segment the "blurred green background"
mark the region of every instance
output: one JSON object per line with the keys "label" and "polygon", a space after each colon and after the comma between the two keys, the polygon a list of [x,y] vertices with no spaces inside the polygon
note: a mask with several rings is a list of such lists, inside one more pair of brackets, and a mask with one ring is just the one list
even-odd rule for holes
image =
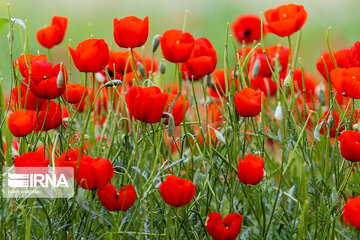
{"label": "blurred green background", "polygon": [[[187,30],[197,37],[203,36],[210,39],[218,53],[218,68],[223,68],[223,59],[225,31],[227,22],[232,23],[238,15],[245,13],[257,14],[269,8],[274,8],[282,4],[286,4],[291,2],[282,0],[150,0],[106,0],[102,1],[94,0],[12,0],[0,2],[0,17],[8,17],[6,4],[9,3],[12,17],[28,21],[30,52],[34,54],[39,50],[42,54],[48,52],[36,42],[36,31],[45,25],[49,25],[53,15],[62,15],[68,17],[69,24],[65,39],[61,45],[53,48],[52,53],[55,64],[63,60],[67,65],[69,54],[67,48],[69,38],[72,39],[73,48],[81,41],[89,38],[91,33],[96,38],[103,38],[114,51],[119,49],[114,43],[112,34],[113,28],[113,18],[121,18],[132,15],[142,18],[149,15],[150,25],[149,39],[146,44],[146,54],[150,53],[152,37],[156,34],[161,34],[166,30],[172,28],[182,28],[185,9],[189,10]],[[333,50],[350,47],[356,40],[360,40],[360,15],[358,14],[357,1],[353,0],[308,0],[306,1],[292,1],[297,4],[303,4],[308,13],[308,20],[303,29],[302,40],[299,54],[305,67],[311,72],[320,77],[316,72],[315,63],[321,52],[326,50],[326,32],[328,27],[332,26],[331,37],[331,45]],[[5,85],[9,85],[9,49],[7,39],[8,26],[5,26],[0,36],[0,63],[1,75],[5,81]],[[270,45],[280,43],[287,45],[287,40],[270,34],[265,39],[265,45]],[[15,36],[14,57],[17,58],[21,53],[21,45],[19,39],[20,28],[16,27]],[[156,57],[161,59],[161,51],[157,51]],[[294,35],[292,41],[294,46],[296,40]]]}

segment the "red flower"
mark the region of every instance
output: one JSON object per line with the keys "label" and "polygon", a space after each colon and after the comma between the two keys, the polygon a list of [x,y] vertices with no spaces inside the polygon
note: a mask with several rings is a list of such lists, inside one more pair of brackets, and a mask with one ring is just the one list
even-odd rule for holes
{"label": "red flower", "polygon": [[[179,95],[172,107],[171,113],[174,118],[175,126],[177,126],[183,121],[183,117],[187,111],[189,107],[189,101],[185,101],[183,97]],[[177,95],[173,94],[169,94],[169,98],[168,102],[169,106],[171,106]],[[184,105],[185,103],[185,107]]]}
{"label": "red flower", "polygon": [[230,76],[225,73],[224,69],[218,69],[213,72],[212,76],[212,80],[213,84],[210,88],[209,93],[212,97],[216,98],[221,97],[226,95],[226,78],[228,83],[227,86],[228,91],[230,91],[231,87],[229,78],[231,78],[231,84],[232,82],[237,90],[238,83],[238,79],[233,79],[233,70],[229,69],[230,73]]}
{"label": "red flower", "polygon": [[[110,54],[108,63],[107,67],[113,76],[116,71],[116,75],[125,73],[125,67],[126,69],[126,73],[132,72],[131,62],[133,62],[131,55],[128,51],[111,51]],[[133,51],[136,61],[141,61],[141,57],[134,51]],[[115,78],[119,79],[119,75]],[[115,72],[114,69],[114,64],[115,66]]]}
{"label": "red flower", "polygon": [[41,98],[53,99],[59,97],[64,92],[65,88],[65,84],[64,84],[67,80],[67,75],[66,70],[64,66],[62,66],[62,79],[63,81],[60,87],[58,85],[58,77],[60,70],[60,64],[53,67],[51,63],[46,61],[36,61],[31,64],[31,71],[32,71],[31,75],[30,88],[34,95]]}
{"label": "red flower", "polygon": [[336,90],[341,94],[344,96],[357,99],[360,99],[360,67],[356,67],[347,69],[343,68],[338,68],[331,71],[331,75],[330,76],[331,82]]}
{"label": "red flower", "polygon": [[341,155],[347,160],[352,162],[356,162],[360,161],[360,133],[354,131],[349,130],[342,132],[339,136]]}
{"label": "red flower", "polygon": [[68,82],[66,87],[66,91],[64,91],[63,95],[64,99],[70,103],[79,103],[82,98],[84,102],[86,95],[87,97],[87,90],[86,90],[84,85],[78,83],[74,84],[72,84],[69,82]]}
{"label": "red flower", "polygon": [[[20,99],[22,108],[24,108],[28,110],[36,110],[37,105],[38,103],[40,107],[45,100],[44,98],[39,98],[33,94],[29,87],[21,83],[20,85]],[[11,99],[17,104],[19,104],[19,87],[17,86],[15,86],[12,90]],[[23,83],[28,84],[28,79],[25,79]],[[39,103],[36,102],[40,101],[39,102]]]}
{"label": "red flower", "polygon": [[65,34],[68,22],[68,20],[66,17],[58,16],[53,16],[51,25],[41,29],[37,31],[36,37],[41,46],[50,49],[54,46],[59,44],[63,41]]}
{"label": "red flower", "polygon": [[15,60],[14,64],[15,68],[19,68],[21,74],[24,78],[28,78],[29,77],[29,73],[28,68],[30,64],[36,61],[45,61],[47,60],[47,56],[44,54],[38,55],[38,56],[30,54],[27,55],[21,54],[18,59]]}
{"label": "red flower", "polygon": [[356,228],[358,230],[360,230],[360,197],[356,197],[348,200],[344,206],[343,211],[343,215],[344,221],[350,224]]}
{"label": "red flower", "polygon": [[159,188],[161,194],[164,201],[169,205],[176,207],[178,207],[186,205],[192,200],[195,195],[195,185],[190,181],[186,179],[181,179],[174,175],[169,175],[164,182],[162,182]]}
{"label": "red flower", "polygon": [[[42,154],[38,152],[28,152],[20,156],[16,156],[14,160],[14,165],[16,174],[21,174],[21,173],[25,174],[36,173],[46,173],[48,172],[48,168],[44,169],[35,169],[38,167],[48,167],[50,160],[46,160]],[[21,169],[17,168],[21,166]]]}
{"label": "red flower", "polygon": [[79,43],[75,50],[69,47],[69,50],[72,57],[75,65],[80,72],[97,72],[103,69],[107,65],[109,58],[109,49],[107,43],[102,39],[89,39]]}
{"label": "red flower", "polygon": [[160,39],[160,43],[163,55],[165,59],[171,62],[176,63],[181,63],[186,61],[189,57],[193,49],[195,42],[194,37],[189,33],[185,33],[181,30],[176,30],[172,29],[164,32]]}
{"label": "red flower", "polygon": [[80,149],[68,149],[68,150],[63,152],[55,161],[55,166],[58,167],[72,167],[75,173],[77,168],[78,158],[80,153]]}
{"label": "red flower", "polygon": [[264,15],[266,20],[268,24],[268,27],[271,32],[281,37],[289,36],[298,31],[305,23],[307,19],[307,13],[302,5],[289,4],[287,5],[282,5],[274,9],[265,10]]}
{"label": "red flower", "polygon": [[125,98],[129,111],[130,115],[139,120],[146,123],[156,123],[160,121],[169,97],[167,93],[162,93],[158,87],[154,86],[143,88],[139,86],[132,86],[126,94]]}
{"label": "red flower", "polygon": [[353,58],[353,60],[358,62],[359,64],[360,60],[360,41],[356,41],[350,49],[350,56],[352,60]]}
{"label": "red flower", "polygon": [[40,106],[38,114],[38,120],[35,131],[37,132],[40,131],[46,131],[57,128],[61,125],[62,121],[62,117],[61,113],[60,106],[59,104],[51,100],[47,101],[46,101]]}
{"label": "red flower", "polygon": [[[234,22],[232,25],[232,31],[237,40],[241,43],[243,42],[248,43],[254,42],[255,41],[259,41],[261,37],[261,20],[259,16],[255,15],[248,14],[244,14],[239,16],[238,17]],[[265,34],[265,28],[264,30],[264,36]]]}
{"label": "red flower", "polygon": [[277,84],[273,81],[271,77],[264,77],[260,75],[259,75],[255,78],[251,78],[251,85],[252,89],[259,90],[260,90],[266,94],[268,96],[273,96],[276,94],[277,90]]}
{"label": "red flower", "polygon": [[[329,75],[330,78],[330,76],[331,71],[336,68],[335,67],[334,62],[330,53],[326,52],[327,53],[322,54],[317,61],[316,66],[317,69],[322,76],[327,82],[328,78],[326,73],[326,68]],[[343,50],[335,51],[333,53],[334,57],[339,68],[348,68],[360,66],[359,64],[350,57],[350,50],[348,49],[341,49]],[[326,65],[325,69],[324,61]]]}
{"label": "red flower", "polygon": [[26,111],[22,110],[17,110],[19,111],[15,111],[9,116],[8,121],[8,127],[11,133],[16,137],[22,137],[27,135],[32,132],[35,128],[36,124],[36,112],[31,110]]}
{"label": "red flower", "polygon": [[184,64],[191,74],[195,76],[197,78],[201,78],[206,75],[211,73],[215,70],[217,62],[217,56],[216,52],[211,43],[208,39],[204,38],[196,38],[194,46],[192,52],[190,56],[184,63]]}
{"label": "red flower", "polygon": [[111,184],[107,184],[106,186],[99,190],[98,191],[97,193],[100,201],[107,210],[112,211],[120,210],[121,211],[125,211],[127,210],[132,206],[136,199],[136,195],[135,191],[134,186],[130,185],[123,186],[118,193],[115,187],[115,186]]}
{"label": "red flower", "polygon": [[[239,93],[235,93],[234,100],[235,106],[237,111],[240,116],[245,117],[253,117],[258,115],[261,111],[261,97],[263,93],[262,91],[249,88],[245,88],[239,91]],[[265,100],[265,95],[264,98]]]}
{"label": "red flower", "polygon": [[113,165],[108,159],[104,159],[100,157],[94,158],[86,156],[81,157],[79,168],[77,172],[76,181],[82,188],[91,190],[94,189],[100,189],[109,183],[112,178],[114,174]]}
{"label": "red flower", "polygon": [[132,16],[119,19],[114,18],[114,37],[115,41],[119,47],[128,48],[135,48],[144,45],[148,37],[149,27],[149,21],[147,16],[142,20],[136,17]]}
{"label": "red flower", "polygon": [[264,159],[259,156],[258,156],[251,154],[247,154],[244,159],[243,161],[241,157],[239,157],[238,172],[238,177],[241,182],[250,185],[255,185],[261,182],[262,179],[264,175]]}
{"label": "red flower", "polygon": [[208,217],[208,219],[205,225],[208,232],[215,240],[234,240],[239,234],[241,230],[242,222],[242,216],[237,213],[232,213],[228,214],[223,220],[221,214],[216,212],[211,212]]}

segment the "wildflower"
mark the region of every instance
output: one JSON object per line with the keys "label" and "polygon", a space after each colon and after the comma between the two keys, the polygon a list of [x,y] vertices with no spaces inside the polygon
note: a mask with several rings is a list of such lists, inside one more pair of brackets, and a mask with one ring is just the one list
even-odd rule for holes
{"label": "wildflower", "polygon": [[193,49],[195,42],[194,37],[189,33],[185,33],[181,30],[176,30],[172,29],[164,32],[160,39],[160,43],[163,55],[165,59],[171,62],[176,63],[181,63],[186,61],[189,57]]}
{"label": "wildflower", "polygon": [[109,58],[109,49],[107,43],[102,39],[89,39],[79,43],[75,50],[69,47],[69,50],[72,57],[75,65],[80,72],[91,72],[95,73],[100,71],[107,65]]}
{"label": "wildflower", "polygon": [[[259,41],[261,37],[261,20],[259,16],[255,15],[247,14],[243,14],[238,17],[231,26],[233,34],[240,43],[244,42],[247,43],[251,43],[255,41]],[[266,32],[267,31],[264,31],[264,36]]]}
{"label": "wildflower", "polygon": [[86,90],[84,85],[77,83],[73,84],[69,82],[68,82],[66,87],[66,91],[64,91],[63,95],[64,99],[70,103],[78,103],[80,102],[83,97],[84,100],[87,95],[87,90]]}
{"label": "wildflower", "polygon": [[352,130],[348,130],[343,132],[339,135],[339,138],[341,154],[345,159],[352,162],[356,162],[360,161],[360,132],[350,131]]}
{"label": "wildflower", "polygon": [[190,180],[178,178],[177,176],[173,175],[169,175],[164,182],[162,182],[159,188],[161,194],[164,201],[168,204],[175,207],[178,207],[186,205],[192,200],[195,195],[195,186]]}
{"label": "wildflower", "polygon": [[114,37],[115,41],[119,47],[128,48],[135,48],[144,45],[148,37],[149,27],[149,21],[147,16],[142,20],[138,18],[133,16],[129,16],[121,19],[114,18]]}
{"label": "wildflower", "polygon": [[[171,109],[171,113],[174,118],[175,124],[175,126],[178,126],[183,120],[184,115],[187,111],[189,107],[189,101],[186,100],[185,101],[183,96],[178,96],[174,94],[169,94],[169,101],[168,99],[169,109],[167,110],[170,110],[170,106],[173,104]],[[175,103],[172,102],[176,99]],[[177,100],[176,98],[177,96]]]}
{"label": "wildflower", "polygon": [[134,186],[130,185],[123,186],[118,193],[115,187],[115,186],[111,184],[107,184],[106,186],[100,189],[97,193],[100,201],[105,208],[110,211],[117,211],[115,210],[126,211],[132,206],[136,199],[136,195],[135,191]]}
{"label": "wildflower", "polygon": [[8,121],[8,127],[11,133],[16,137],[22,137],[27,135],[33,131],[35,129],[37,117],[36,119],[36,112],[31,110],[26,111],[22,110],[17,110],[19,111],[15,111],[9,116]]}
{"label": "wildflower", "polygon": [[244,159],[243,161],[241,157],[239,157],[238,172],[238,177],[241,182],[250,185],[255,185],[261,182],[262,179],[264,175],[264,159],[259,156],[258,156],[251,154],[247,154]]}
{"label": "wildflower", "polygon": [[344,206],[343,211],[343,217],[344,221],[350,224],[356,228],[358,230],[360,230],[360,197],[356,197],[348,200]]}
{"label": "wildflower", "polygon": [[330,79],[332,84],[337,91],[338,92],[344,96],[357,99],[360,99],[360,67],[355,67],[347,69],[343,68],[338,68],[331,71]]}
{"label": "wildflower", "polygon": [[245,117],[253,117],[258,115],[261,111],[261,100],[263,93],[262,91],[249,88],[245,88],[236,93],[235,92],[234,100],[235,106],[237,111],[240,116]]}
{"label": "wildflower", "polygon": [[205,226],[208,232],[213,238],[215,240],[233,240],[237,238],[237,237],[240,233],[242,225],[242,217],[240,214],[236,213],[232,213],[228,214],[223,220],[221,214],[216,212],[211,212],[208,217],[207,222],[206,220]]}
{"label": "wildflower", "polygon": [[65,34],[67,28],[68,20],[66,17],[58,16],[53,16],[51,25],[41,29],[37,31],[36,35],[37,39],[41,46],[50,49],[56,45],[60,44],[63,41]]}
{"label": "wildflower", "polygon": [[49,101],[44,101],[42,105],[39,108],[39,110],[37,118],[38,120],[35,131],[37,132],[40,131],[46,131],[57,128],[61,125],[62,121],[62,117],[60,108],[60,104],[57,103],[51,100],[47,100]]}

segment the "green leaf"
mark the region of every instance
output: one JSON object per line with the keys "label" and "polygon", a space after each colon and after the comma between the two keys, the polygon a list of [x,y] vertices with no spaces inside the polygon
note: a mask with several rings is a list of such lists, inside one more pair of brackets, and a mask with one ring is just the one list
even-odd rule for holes
{"label": "green leaf", "polygon": [[0,34],[2,30],[5,25],[5,24],[10,22],[8,18],[0,18]]}

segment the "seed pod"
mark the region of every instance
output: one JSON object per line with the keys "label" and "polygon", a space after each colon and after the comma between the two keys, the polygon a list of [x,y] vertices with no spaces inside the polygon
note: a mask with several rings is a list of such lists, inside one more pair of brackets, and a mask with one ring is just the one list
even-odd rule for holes
{"label": "seed pod", "polygon": [[171,114],[168,121],[168,136],[170,137],[174,137],[175,133],[175,125],[174,118]]}
{"label": "seed pod", "polygon": [[60,65],[60,70],[57,77],[57,87],[60,88],[62,87],[64,82],[62,68],[62,62]]}
{"label": "seed pod", "polygon": [[137,66],[140,73],[143,78],[146,79],[147,75],[146,76],[146,71],[143,65],[139,62],[137,62]]}

